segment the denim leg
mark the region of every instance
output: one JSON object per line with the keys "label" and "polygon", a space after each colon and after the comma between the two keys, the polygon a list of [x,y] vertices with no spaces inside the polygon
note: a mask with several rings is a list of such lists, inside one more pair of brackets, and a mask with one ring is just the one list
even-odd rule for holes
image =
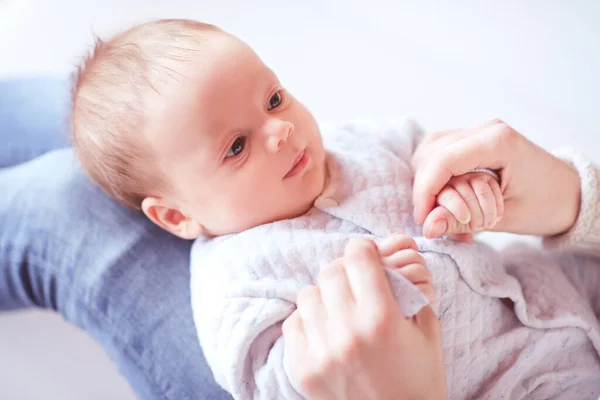
{"label": "denim leg", "polygon": [[90,333],[116,363],[139,396],[144,399],[226,399],[230,398],[214,381],[200,349],[192,318],[189,287],[189,251],[191,243],[175,238],[151,224],[143,215],[125,209],[108,198],[85,177],[77,166],[71,149],[51,152],[25,164],[0,170],[0,311],[34,306],[55,309],[68,320]]}
{"label": "denim leg", "polygon": [[69,142],[68,127],[69,89],[68,81],[61,78],[29,78],[0,81],[0,168],[18,164],[29,160],[48,151],[61,147],[65,147]]}

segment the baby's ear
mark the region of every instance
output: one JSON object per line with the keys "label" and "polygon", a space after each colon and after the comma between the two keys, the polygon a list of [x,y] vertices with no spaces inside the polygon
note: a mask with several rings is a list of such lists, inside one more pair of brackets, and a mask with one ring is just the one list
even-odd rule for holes
{"label": "baby's ear", "polygon": [[160,227],[175,235],[184,239],[195,239],[204,234],[205,229],[201,224],[186,216],[178,209],[163,199],[155,197],[147,197],[141,202],[142,209],[146,216],[153,222]]}

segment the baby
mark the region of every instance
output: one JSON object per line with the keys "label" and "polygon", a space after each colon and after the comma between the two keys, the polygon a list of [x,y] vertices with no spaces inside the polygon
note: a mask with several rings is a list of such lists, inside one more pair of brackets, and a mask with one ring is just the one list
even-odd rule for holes
{"label": "baby", "polygon": [[[277,77],[245,43],[213,26],[188,20],[163,20],[140,25],[96,45],[94,52],[77,74],[73,100],[73,138],[82,166],[96,183],[124,205],[141,210],[156,224],[183,239],[197,239],[192,250],[192,305],[200,342],[217,381],[236,398],[302,399],[302,393],[290,375],[283,348],[281,324],[294,310],[296,292],[315,282],[320,268],[341,255],[348,239],[360,235],[376,240],[389,268],[388,276],[400,308],[409,317],[431,301],[441,320],[450,398],[529,398],[562,394],[569,398],[587,398],[600,392],[600,329],[593,311],[598,307],[585,296],[599,271],[596,260],[565,253],[550,257],[534,249],[520,249],[502,257],[481,244],[467,245],[441,240],[412,239],[394,233],[400,231],[420,237],[422,228],[412,221],[410,158],[423,133],[409,119],[378,127],[358,123],[319,128],[311,113],[283,88]],[[464,204],[443,204],[460,220],[483,228],[492,226],[501,215],[503,203],[498,182],[489,170],[456,178],[444,191],[458,191]],[[563,270],[565,264],[580,266]],[[544,268],[527,266],[544,263]]]}

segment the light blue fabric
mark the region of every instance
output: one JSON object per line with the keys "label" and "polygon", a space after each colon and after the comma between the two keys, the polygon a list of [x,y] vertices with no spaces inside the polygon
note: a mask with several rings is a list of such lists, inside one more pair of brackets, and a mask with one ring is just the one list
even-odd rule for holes
{"label": "light blue fabric", "polygon": [[0,81],[0,138],[1,142],[0,151],[0,167],[18,164],[53,149],[66,146],[69,140],[67,132],[68,123],[69,91],[68,81],[61,79],[33,78],[4,81]]}
{"label": "light blue fabric", "polygon": [[[226,399],[231,398],[216,385],[204,359],[196,337],[189,300],[189,251],[191,243],[175,238],[154,226],[141,214],[129,211],[112,201],[88,180],[77,166],[72,149],[61,149],[17,166],[0,169],[0,311],[38,307],[49,308],[59,312],[68,320],[90,333],[117,364],[141,399]],[[66,143],[65,128],[68,86],[63,80],[35,79],[0,83],[0,165],[15,165]]]}

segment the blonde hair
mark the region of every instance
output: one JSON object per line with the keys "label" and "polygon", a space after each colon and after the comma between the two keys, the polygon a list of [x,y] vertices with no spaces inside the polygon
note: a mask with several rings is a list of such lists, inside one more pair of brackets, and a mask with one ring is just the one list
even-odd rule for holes
{"label": "blonde hair", "polygon": [[131,208],[140,209],[142,200],[149,195],[167,190],[167,184],[153,162],[153,151],[144,139],[144,132],[149,121],[145,100],[150,93],[154,92],[160,95],[160,89],[163,85],[181,82],[180,64],[197,60],[199,51],[209,32],[223,32],[214,26],[191,20],[159,20],[142,24],[115,36],[107,42],[97,39],[93,51],[76,70],[73,76],[72,109],[71,119],[73,142],[78,157],[83,168],[92,180],[118,201]]}

